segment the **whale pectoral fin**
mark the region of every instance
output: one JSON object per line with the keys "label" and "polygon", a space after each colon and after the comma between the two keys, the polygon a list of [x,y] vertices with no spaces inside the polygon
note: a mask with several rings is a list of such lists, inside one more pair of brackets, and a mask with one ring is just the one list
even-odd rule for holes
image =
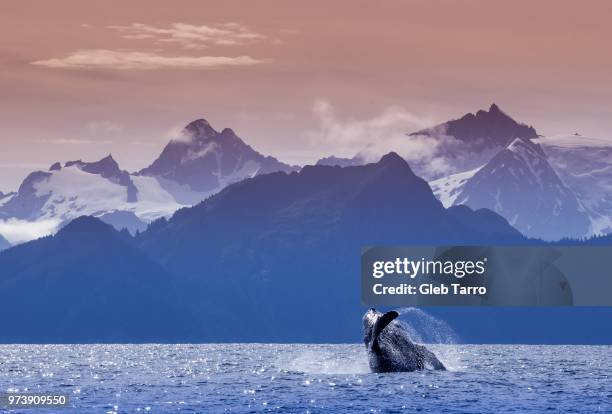
{"label": "whale pectoral fin", "polygon": [[373,338],[377,338],[384,328],[390,324],[393,320],[399,316],[398,312],[394,311],[389,311],[380,317],[376,322],[373,328]]}
{"label": "whale pectoral fin", "polygon": [[380,348],[378,342],[378,338],[380,334],[384,329],[387,326],[396,318],[400,315],[395,311],[389,311],[380,317],[376,322],[372,330],[372,342],[371,349],[375,352],[379,352]]}

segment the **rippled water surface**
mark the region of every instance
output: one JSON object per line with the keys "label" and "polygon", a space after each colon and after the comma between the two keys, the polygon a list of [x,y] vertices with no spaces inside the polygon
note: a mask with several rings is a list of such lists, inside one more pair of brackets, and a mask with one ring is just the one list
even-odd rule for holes
{"label": "rippled water surface", "polygon": [[365,352],[361,345],[241,344],[213,345],[0,345],[0,392],[13,391],[70,394],[72,408],[61,410],[28,409],[26,413],[61,412],[94,413],[147,412],[312,412],[445,412],[450,413],[477,412],[612,412],[612,347],[571,346],[441,345],[431,347],[452,370],[445,372],[369,374]]}

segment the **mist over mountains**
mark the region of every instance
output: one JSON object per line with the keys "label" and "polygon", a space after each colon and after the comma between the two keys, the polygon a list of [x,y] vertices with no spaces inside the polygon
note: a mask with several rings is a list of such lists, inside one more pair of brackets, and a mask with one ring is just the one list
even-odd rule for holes
{"label": "mist over mountains", "polygon": [[[437,157],[444,160],[452,174],[432,177],[420,164],[413,165],[417,174],[428,178],[430,186],[445,206],[467,205],[473,208],[487,208],[501,215],[526,236],[550,240],[556,240],[566,237],[578,238],[607,233],[612,229],[610,193],[610,172],[612,168],[612,143],[576,135],[557,137],[541,137],[534,127],[516,121],[495,104],[487,110],[480,110],[432,127],[408,134],[407,140],[428,136],[437,139]],[[317,164],[343,166],[364,164],[364,157],[359,153],[351,158],[328,157],[320,159]]]}
{"label": "mist over mountains", "polygon": [[[0,253],[0,309],[14,316],[0,336],[0,342],[261,342],[359,342],[358,324],[363,310],[359,302],[359,256],[362,246],[381,244],[533,244],[494,212],[484,209],[475,211],[465,206],[442,207],[425,181],[416,176],[405,161],[392,152],[376,163],[353,167],[307,166],[299,172],[279,172],[253,177],[231,185],[196,206],[181,209],[169,219],[158,219],[135,238],[91,217],[76,218],[55,235],[29,242]],[[592,327],[610,314],[594,310],[558,310],[555,317],[550,309],[492,310],[477,313],[475,309],[432,309],[432,313],[449,320],[465,342],[527,342],[543,340],[565,343],[576,339],[597,343],[612,341],[606,331]],[[563,330],[549,320],[564,314]]]}
{"label": "mist over mountains", "polygon": [[98,217],[119,229],[126,228],[133,232],[143,230],[152,220],[169,216],[181,207],[193,205],[230,184],[255,175],[278,171],[293,171],[298,168],[281,163],[272,157],[263,156],[246,144],[229,128],[217,133],[204,119],[199,119],[186,126],[179,136],[169,142],[160,155],[150,166],[136,173],[130,173],[122,169],[110,154],[98,161],[90,162],[80,160],[54,163],[47,171],[34,171],[26,177],[17,192],[0,196],[0,220],[9,220],[17,232],[20,224],[44,222],[51,229],[59,228],[75,218],[84,215]]}
{"label": "mist over mountains", "polygon": [[192,204],[201,201],[204,195],[211,194],[220,190],[229,184],[257,175],[278,171],[290,172],[299,169],[283,163],[272,157],[260,154],[242,141],[230,128],[226,128],[219,132],[213,129],[205,119],[199,119],[187,125],[180,137],[169,142],[160,155],[150,166],[141,170],[138,175],[155,177],[163,183],[169,181],[180,186],[186,187],[197,194],[195,198],[184,198],[180,191],[172,191],[173,186],[166,186],[182,204]]}
{"label": "mist over mountains", "polygon": [[469,113],[460,118],[455,120],[451,120],[428,129],[409,134],[412,136],[423,135],[438,136],[442,134],[453,137],[467,144],[474,150],[492,147],[504,147],[516,138],[533,139],[538,137],[536,130],[531,126],[517,122],[501,110],[498,105],[492,104],[488,111],[484,110],[478,110],[475,114]]}
{"label": "mist over mountains", "polygon": [[516,138],[482,167],[468,173],[459,174],[432,182],[432,188],[445,199],[446,205],[468,205],[474,208],[487,208],[507,218],[511,224],[527,236],[555,240],[565,237],[580,237],[588,235],[590,231],[590,221],[587,211],[575,195],[560,179],[548,162],[542,148],[531,140]]}
{"label": "mist over mountains", "polygon": [[[531,237],[553,240],[565,237],[584,237],[609,232],[612,228],[612,202],[609,197],[612,146],[605,141],[574,135],[562,137],[540,137],[534,127],[516,121],[495,104],[487,110],[480,110],[426,129],[406,134],[406,142],[427,137],[435,148],[437,158],[410,161],[415,173],[427,179],[435,194],[445,206],[465,204],[473,208],[487,208],[501,215],[522,233]],[[47,171],[35,171],[26,177],[16,193],[0,194],[0,221],[11,226],[11,232],[2,234],[13,244],[59,228],[80,215],[96,216],[118,229],[127,228],[133,235],[160,217],[169,217],[180,208],[194,205],[231,184],[255,176],[277,171],[292,172],[300,169],[255,151],[229,128],[217,132],[204,118],[188,123],[181,133],[169,142],[158,157],[147,167],[133,174],[123,170],[110,154],[96,162],[85,162],[80,160],[54,163]],[[331,156],[320,159],[316,165],[356,166],[365,164],[367,157],[359,153],[351,158]],[[443,159],[448,175],[432,174],[426,164]],[[26,224],[39,226],[21,237],[14,236]]]}
{"label": "mist over mountains", "polygon": [[[13,314],[9,327],[0,336],[0,341],[15,342],[169,341],[300,341],[353,340],[354,325],[362,310],[357,300],[359,296],[359,253],[362,246],[384,243],[522,243],[526,240],[502,218],[486,210],[474,211],[462,206],[445,209],[434,196],[426,182],[415,175],[405,161],[396,154],[390,153],[374,164],[352,167],[309,166],[289,174],[281,172],[258,176],[233,184],[196,206],[179,210],[172,218],[158,220],[135,238],[91,217],[76,218],[55,235],[23,244],[0,253],[0,309]],[[334,315],[334,324],[321,324],[320,318],[313,318],[313,303],[317,313]]]}
{"label": "mist over mountains", "polygon": [[[501,215],[526,236],[548,240],[556,240],[566,237],[579,238],[604,233],[609,226],[607,202],[593,202],[593,192],[601,196],[607,185],[605,175],[608,167],[612,167],[612,159],[606,159],[602,148],[595,148],[592,140],[580,140],[581,136],[574,136],[572,149],[567,148],[569,140],[565,140],[565,150],[559,150],[559,140],[539,136],[535,128],[517,122],[494,104],[486,111],[481,110],[437,126],[431,129],[412,134],[451,135],[466,144],[448,158],[455,160],[456,173],[430,181],[431,188],[445,206],[456,205],[467,205],[473,208],[487,208]],[[599,168],[592,168],[583,163],[586,154],[598,153]],[[576,174],[576,165],[582,165],[583,170]],[[612,144],[607,144],[604,148],[612,149]],[[581,180],[575,179],[581,175],[586,176]],[[583,185],[585,180],[589,180],[589,185]],[[599,140],[599,146],[606,142]]]}
{"label": "mist over mountains", "polygon": [[574,133],[575,134],[561,135],[541,138],[536,141],[543,149],[550,164],[558,174],[560,178],[573,192],[588,212],[591,228],[590,233],[597,234],[605,234],[612,233],[612,145],[604,140],[587,137]]}
{"label": "mist over mountains", "polygon": [[[458,119],[451,120],[428,129],[414,132],[409,135],[412,139],[422,136],[432,137],[442,141],[440,152],[454,173],[468,171],[481,166],[485,164],[517,138],[528,140],[537,138],[538,134],[533,127],[516,121],[502,110],[498,105],[492,104],[488,110],[479,110],[474,113],[469,113]],[[441,178],[439,174],[428,178],[431,180]]]}
{"label": "mist over mountains", "polygon": [[[608,146],[591,152],[592,142],[575,136],[570,140],[535,138],[535,129],[512,121],[496,105],[489,109],[422,133],[459,130],[464,153],[452,153],[458,169],[486,153],[493,154],[484,164],[427,183],[399,154],[390,152],[375,163],[366,163],[359,155],[352,158],[329,157],[299,169],[258,153],[227,129],[217,133],[205,120],[193,121],[184,131],[185,136],[173,140],[150,166],[136,173],[124,172],[110,154],[97,162],[71,161],[28,175],[16,193],[0,196],[0,215],[6,224],[21,220],[28,223],[57,222],[58,233],[13,247],[0,252],[0,309],[15,316],[0,338],[2,342],[150,342],[237,341],[320,342],[357,341],[355,326],[363,310],[359,303],[359,253],[363,246],[383,244],[518,244],[541,243],[525,236],[552,239],[593,233],[594,213],[602,217],[607,210],[606,187]],[[587,342],[610,342],[612,337],[592,326],[610,315],[601,311],[495,310],[477,314],[472,309],[432,311],[450,322],[467,341],[488,342],[572,341],[578,331]],[[580,160],[597,160],[596,171],[580,170]],[[483,139],[496,120],[505,132]],[[561,330],[549,320],[565,314],[565,329]],[[561,174],[556,172],[575,158],[576,162]],[[610,236],[594,239],[594,243],[608,244]],[[577,191],[586,180],[592,189]],[[503,320],[504,330],[496,328]],[[525,136],[511,138],[517,132]]]}

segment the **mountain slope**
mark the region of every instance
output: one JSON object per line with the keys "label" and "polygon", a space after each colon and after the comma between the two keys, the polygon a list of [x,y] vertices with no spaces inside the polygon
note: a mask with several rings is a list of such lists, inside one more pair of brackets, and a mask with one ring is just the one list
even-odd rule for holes
{"label": "mountain slope", "polygon": [[429,184],[434,194],[446,208],[450,207],[455,204],[456,199],[461,193],[467,181],[473,177],[480,169],[482,167],[479,167],[472,170],[461,172],[437,179],[429,182]]}
{"label": "mountain slope", "polygon": [[[201,194],[208,195],[220,190],[227,185],[245,178],[277,171],[289,172],[297,169],[268,156],[264,156],[256,151],[246,144],[229,128],[224,129],[220,132],[215,131],[205,119],[199,119],[187,125],[179,138],[169,142],[158,158],[148,167],[140,171],[139,175],[157,177],[175,182]],[[200,201],[206,197],[202,197],[194,202]]]}
{"label": "mountain slope", "polygon": [[[352,339],[362,310],[358,302],[359,255],[361,247],[371,244],[458,242],[483,244],[494,240],[508,243],[523,242],[523,237],[500,217],[491,212],[474,212],[463,205],[447,210],[436,200],[426,182],[414,175],[407,163],[392,152],[376,163],[358,167],[311,166],[289,174],[281,172],[258,176],[232,185],[196,206],[180,210],[169,220],[159,219],[134,240],[125,232],[119,233],[95,218],[83,217],[74,220],[55,235],[20,245],[0,253],[0,313],[14,315],[0,334],[2,342],[133,342],[150,341],[173,342],[196,341],[331,341]],[[334,314],[334,324],[321,324],[321,315]]]}
{"label": "mountain slope", "polygon": [[0,191],[0,207],[7,203],[15,194],[16,193],[6,193],[6,194]]}
{"label": "mountain slope", "polygon": [[[538,136],[534,128],[516,121],[500,109],[496,104],[492,104],[488,110],[479,110],[475,113],[469,113],[458,119],[448,121],[430,128],[409,134],[408,139],[423,136],[434,138],[438,142],[437,151],[437,158],[441,159],[446,167],[446,174],[462,172],[473,170],[485,164],[510,143],[515,138],[533,139]],[[442,173],[426,175],[429,180],[443,178]]]}
{"label": "mountain slope", "polygon": [[[180,210],[171,219],[155,222],[137,239],[140,246],[178,278],[194,284],[192,293],[206,303],[207,308],[224,315],[224,322],[237,328],[231,332],[221,332],[210,322],[211,335],[229,341],[323,341],[332,338],[347,338],[362,310],[355,299],[359,297],[359,252],[363,246],[379,244],[476,243],[518,243],[525,239],[504,220],[493,213],[481,214],[463,206],[445,210],[435,198],[426,182],[414,175],[407,163],[392,152],[376,163],[357,167],[306,166],[298,173],[275,173],[246,180],[231,186],[193,208]],[[321,325],[320,315],[334,314],[334,323]]]}
{"label": "mountain slope", "polygon": [[496,104],[492,104],[488,111],[480,110],[475,113],[469,113],[458,119],[449,121],[431,128],[422,130],[409,135],[423,135],[436,136],[443,135],[450,136],[469,145],[474,150],[482,150],[486,148],[504,146],[508,145],[514,138],[534,139],[538,136],[536,130],[532,127],[517,122],[501,110]]}
{"label": "mountain slope", "polygon": [[360,154],[358,154],[351,158],[347,158],[332,156],[325,157],[318,160],[315,165],[322,166],[336,166],[345,167],[354,166],[358,166],[366,164],[366,162]]}
{"label": "mountain slope", "polygon": [[0,235],[0,251],[7,249],[11,246],[7,239]]}
{"label": "mountain slope", "polygon": [[169,142],[161,154],[150,166],[135,174],[122,170],[111,155],[94,162],[70,161],[63,165],[56,161],[47,171],[37,171],[28,175],[15,194],[0,194],[0,220],[11,220],[12,227],[45,221],[47,228],[58,228],[63,224],[82,215],[100,217],[120,229],[126,227],[132,232],[143,229],[150,221],[170,215],[179,208],[196,204],[229,184],[251,176],[277,171],[291,171],[296,169],[257,152],[247,145],[229,128],[217,133],[205,120],[197,120],[187,126],[180,137]]}
{"label": "mountain slope", "polygon": [[29,222],[54,221],[58,226],[82,215],[102,216],[118,211],[133,212],[140,220],[150,221],[172,213],[182,206],[152,177],[133,176],[120,168],[115,160],[110,155],[96,162],[70,161],[62,165],[56,163],[47,171],[37,171],[30,174],[23,182],[17,192],[0,205],[0,219],[8,219],[21,220]]}
{"label": "mountain slope", "polygon": [[[319,239],[334,236],[346,237],[346,233],[358,232],[373,239],[380,237],[389,240],[419,240],[423,242],[452,238],[466,240],[461,223],[454,221],[433,194],[426,182],[414,174],[407,163],[395,153],[389,153],[376,163],[355,167],[305,166],[299,173],[276,173],[243,181],[229,187],[195,207],[178,211],[171,220],[154,223],[151,228],[142,235],[141,239],[146,245],[151,238],[157,239],[160,232],[179,233],[187,239],[193,237],[204,242],[219,245],[221,241],[235,237],[243,241],[253,237],[258,240],[261,235],[256,231],[262,231],[267,236],[281,237],[287,233],[292,234],[297,233]],[[514,230],[506,223],[504,227],[493,226],[488,233],[506,233],[520,238],[520,234]],[[189,256],[189,251],[177,248],[158,257],[165,263],[164,257],[173,253]],[[185,249],[202,247],[185,241]],[[486,234],[475,234],[475,238],[483,238]],[[357,220],[361,223],[355,228],[353,220]],[[206,232],[198,226],[207,225]],[[246,228],[252,232],[245,233]]]}
{"label": "mountain slope", "polygon": [[142,232],[147,228],[147,224],[136,216],[133,212],[127,211],[115,211],[107,213],[97,217],[103,222],[109,224],[118,230],[127,230],[132,235],[136,234],[136,232]]}
{"label": "mountain slope", "polygon": [[477,171],[465,182],[453,190],[454,204],[464,204],[474,208],[486,208],[492,210],[505,217],[510,223],[524,234],[533,237],[556,240],[566,237],[581,237],[588,234],[590,223],[587,212],[575,195],[559,178],[554,170],[549,164],[541,147],[530,140],[517,138],[485,165]]}
{"label": "mountain slope", "polygon": [[165,271],[132,245],[128,237],[118,233],[108,225],[94,218],[82,217],[73,221],[53,236],[26,243],[0,253],[0,313],[12,316],[4,322],[5,329],[0,334],[0,342],[38,343],[43,342],[162,342],[179,338],[189,339],[198,332],[188,312],[178,306],[181,302],[171,278]]}
{"label": "mountain slope", "polygon": [[555,169],[564,183],[573,191],[583,204],[589,213],[591,224],[590,234],[612,233],[612,141],[588,137],[577,134],[571,135],[561,135],[541,138],[536,141],[543,149],[550,163]]}
{"label": "mountain slope", "polygon": [[[159,219],[135,240],[92,218],[79,218],[55,235],[0,252],[0,311],[13,316],[0,336],[0,341],[9,342],[183,342],[187,341],[350,342],[360,341],[360,324],[363,308],[359,302],[360,248],[373,244],[504,244],[529,243],[497,213],[460,206],[444,209],[423,180],[415,176],[406,163],[393,153],[376,163],[358,167],[307,167],[299,173],[263,175],[237,183],[196,206],[178,211],[170,220]],[[596,310],[498,309],[432,309],[433,314],[450,322],[464,341],[489,342],[578,341],[585,342],[610,341],[609,332],[592,328],[609,319],[610,313]]]}

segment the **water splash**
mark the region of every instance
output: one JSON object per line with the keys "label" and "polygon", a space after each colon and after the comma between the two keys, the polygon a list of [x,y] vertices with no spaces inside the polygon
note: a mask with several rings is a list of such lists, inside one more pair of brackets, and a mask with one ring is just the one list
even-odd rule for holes
{"label": "water splash", "polygon": [[445,322],[433,316],[418,308],[408,307],[410,308],[402,308],[397,310],[400,316],[397,321],[405,328],[413,342],[426,345],[431,350],[432,350],[449,371],[457,371],[467,368],[459,349],[456,345],[458,342],[458,336],[450,326]]}
{"label": "water splash", "polygon": [[[279,369],[286,371],[318,375],[356,375],[370,373],[367,353],[363,345],[317,345],[315,349],[311,346],[306,349],[300,346],[292,347],[295,351],[279,359],[276,364]],[[420,309],[414,308],[402,308],[397,310],[400,315],[396,322],[401,324],[406,330],[411,340],[416,343],[423,344],[434,353],[449,371],[465,370],[466,366],[462,353],[457,345],[458,341],[457,335],[449,325]]]}
{"label": "water splash", "polygon": [[452,328],[445,322],[427,313],[420,309],[411,307],[409,308],[402,308],[397,310],[400,316],[400,321],[408,331],[413,341],[424,344],[456,344],[458,341],[458,337]]}

